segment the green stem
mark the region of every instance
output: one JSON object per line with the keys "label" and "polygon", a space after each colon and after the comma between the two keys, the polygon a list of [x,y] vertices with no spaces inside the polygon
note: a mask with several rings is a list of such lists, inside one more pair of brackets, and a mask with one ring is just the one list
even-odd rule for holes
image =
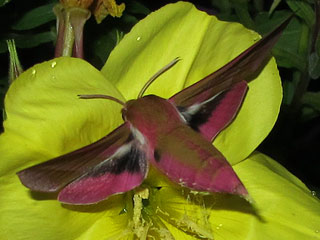
{"label": "green stem", "polygon": [[20,62],[18,57],[16,48],[14,40],[13,39],[11,40],[7,40],[7,44],[9,53],[9,84],[11,84],[23,71],[23,69]]}

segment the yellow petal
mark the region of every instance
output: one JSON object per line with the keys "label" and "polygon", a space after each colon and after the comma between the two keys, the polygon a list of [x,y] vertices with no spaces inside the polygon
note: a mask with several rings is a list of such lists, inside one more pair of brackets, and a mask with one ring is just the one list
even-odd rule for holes
{"label": "yellow petal", "polygon": [[[95,99],[91,100],[79,99],[78,94],[106,94],[121,98],[121,94],[101,75],[99,71],[83,60],[72,58],[59,58],[36,65],[23,73],[11,86],[6,96],[5,102],[7,119],[4,123],[5,135],[1,135],[1,139],[9,136],[21,142],[23,146],[34,151],[40,152],[50,158],[54,157],[86,145],[108,134],[108,132],[121,123],[120,105],[110,101]],[[22,169],[27,161],[22,159],[18,159]],[[11,143],[14,148],[18,145]],[[9,165],[14,163],[8,162]],[[30,160],[30,163],[35,163]]]}
{"label": "yellow petal", "polygon": [[257,211],[261,219],[257,218],[252,219],[251,239],[258,239],[264,231],[266,239],[313,239],[320,239],[319,229],[320,227],[320,202],[318,198],[312,194],[310,190],[299,180],[278,163],[270,158],[260,153],[254,153],[246,160],[236,165],[235,169],[254,200]]}
{"label": "yellow petal", "polygon": [[62,239],[88,239],[92,240],[95,239],[99,240],[119,236],[126,229],[128,217],[124,214],[119,214],[124,206],[124,202],[123,195],[115,196],[97,205],[85,206],[74,206],[62,205],[55,199],[56,195],[32,193],[21,185],[16,175],[10,174],[0,177],[0,201],[1,205],[0,212],[0,239],[12,240],[23,239],[34,239],[38,240],[43,239],[51,240]]}

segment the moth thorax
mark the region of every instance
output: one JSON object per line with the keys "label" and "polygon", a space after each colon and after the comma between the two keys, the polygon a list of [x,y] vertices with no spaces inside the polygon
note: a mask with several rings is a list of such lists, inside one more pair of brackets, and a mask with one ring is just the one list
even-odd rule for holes
{"label": "moth thorax", "polygon": [[132,124],[137,129],[144,134],[156,134],[170,130],[170,126],[174,126],[176,122],[181,122],[181,118],[178,113],[176,108],[169,102],[167,100],[157,96],[152,95],[148,95],[136,100],[129,101],[126,105],[126,120]]}

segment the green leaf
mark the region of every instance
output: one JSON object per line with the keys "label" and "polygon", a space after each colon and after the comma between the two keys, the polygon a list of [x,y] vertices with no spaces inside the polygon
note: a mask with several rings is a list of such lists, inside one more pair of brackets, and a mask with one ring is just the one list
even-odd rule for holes
{"label": "green leaf", "polygon": [[116,46],[117,42],[117,31],[119,31],[115,28],[103,35],[98,37],[94,42],[93,45],[93,49],[94,55],[98,57],[100,61],[100,64],[104,64],[113,48]]}
{"label": "green leaf", "polygon": [[306,92],[302,98],[302,100],[301,100],[303,105],[302,112],[302,119],[303,121],[307,121],[316,117],[320,115],[320,92]]}
{"label": "green leaf", "polygon": [[231,0],[232,3],[236,13],[239,18],[241,23],[245,25],[246,27],[251,29],[255,29],[255,25],[249,13],[248,6],[248,0]]}
{"label": "green leaf", "polygon": [[319,111],[317,111],[309,106],[304,106],[302,109],[301,118],[301,122],[306,122],[311,120],[319,116]]}
{"label": "green leaf", "polygon": [[0,7],[1,7],[5,5],[11,1],[12,0],[0,0]]}
{"label": "green leaf", "polygon": [[282,0],[274,0],[271,6],[269,11],[269,15],[271,15],[275,9],[280,3]]}
{"label": "green leaf", "polygon": [[131,26],[132,26],[138,22],[139,21],[138,18],[130,14],[125,13],[121,18],[121,20],[122,20],[124,24]]}
{"label": "green leaf", "polygon": [[263,11],[264,5],[264,0],[254,0],[253,3],[255,8],[257,12],[259,12]]}
{"label": "green leaf", "polygon": [[[295,68],[304,71],[306,64],[306,60],[303,54],[300,53],[300,49],[301,39],[304,35],[304,29],[301,22],[297,18],[293,18],[287,27],[282,34],[278,42],[273,49],[272,52],[276,59],[279,66],[287,68]],[[266,12],[259,14],[256,18],[256,23],[258,31],[262,34],[265,34],[270,31],[290,15],[290,12],[286,11],[275,11],[271,16]]]}
{"label": "green leaf", "polygon": [[319,112],[320,112],[320,92],[306,92],[303,97],[302,99],[302,103],[305,105],[312,107],[315,110]]}
{"label": "green leaf", "polygon": [[295,68],[299,70],[299,71],[303,71],[305,68],[306,64],[305,59],[300,56],[296,53],[291,52],[285,49],[281,48],[281,45],[277,45],[279,46],[275,46],[272,51],[273,54],[276,58],[278,66],[279,66],[287,68]]}
{"label": "green leaf", "polygon": [[49,31],[47,32],[43,32],[38,34],[30,35],[19,35],[14,37],[16,44],[17,47],[22,48],[30,48],[35,47],[41,44],[49,42],[53,42],[56,38],[56,36],[53,32]]}
{"label": "green leaf", "polygon": [[39,26],[51,21],[55,19],[56,18],[52,10],[55,3],[49,3],[51,4],[44,5],[34,9],[24,14],[16,23],[12,25],[12,29],[17,30],[25,30],[32,29]]}
{"label": "green leaf", "polygon": [[291,81],[283,81],[283,99],[282,103],[286,105],[290,105],[292,101],[295,91],[295,84]]}
{"label": "green leaf", "polygon": [[318,52],[314,52],[310,54],[309,59],[309,75],[312,79],[316,79],[320,77],[320,59],[318,54],[316,53]]}
{"label": "green leaf", "polygon": [[272,15],[268,15],[270,14],[266,12],[261,12],[255,17],[255,21],[256,29],[260,34],[264,35],[272,31],[275,27],[281,23],[286,19],[292,14],[290,11],[286,10],[282,10],[280,11],[275,11]]}
{"label": "green leaf", "polygon": [[212,0],[211,1],[211,3],[214,7],[219,9],[220,14],[226,15],[230,15],[232,10],[231,5],[229,0],[220,1]]}
{"label": "green leaf", "polygon": [[312,27],[315,21],[315,14],[312,8],[307,2],[300,0],[286,0],[286,1],[288,5],[294,13],[300,17],[306,22],[309,27]]}

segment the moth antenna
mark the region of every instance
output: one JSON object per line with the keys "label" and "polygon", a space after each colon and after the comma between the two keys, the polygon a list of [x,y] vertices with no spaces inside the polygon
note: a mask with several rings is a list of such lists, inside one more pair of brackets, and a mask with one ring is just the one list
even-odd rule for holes
{"label": "moth antenna", "polygon": [[79,98],[84,99],[97,99],[95,98],[102,99],[107,99],[118,103],[122,105],[123,106],[125,106],[125,103],[122,101],[112,96],[107,95],[95,94],[93,95],[77,95]]}
{"label": "moth antenna", "polygon": [[138,95],[138,98],[141,98],[145,92],[148,87],[153,83],[156,78],[157,78],[162,74],[172,67],[179,61],[182,60],[178,57],[177,57],[168,64],[162,68],[151,77],[146,83],[141,90]]}

